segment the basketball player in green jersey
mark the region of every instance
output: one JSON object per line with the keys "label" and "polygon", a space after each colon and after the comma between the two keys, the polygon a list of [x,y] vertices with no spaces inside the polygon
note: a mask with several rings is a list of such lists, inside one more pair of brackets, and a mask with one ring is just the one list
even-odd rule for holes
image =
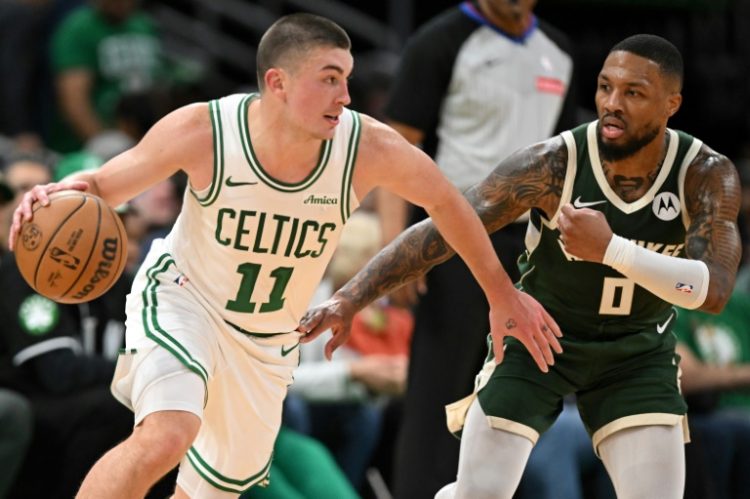
{"label": "basketball player in green jersey", "polygon": [[[621,41],[610,52],[599,74],[596,95],[598,120],[512,154],[466,195],[491,233],[531,209],[525,252],[518,261],[522,271],[519,288],[538,299],[556,320],[565,335],[561,342],[564,350],[548,373],[539,373],[513,338],[505,342],[504,360],[497,347],[477,379],[477,393],[447,407],[449,428],[462,436],[457,482],[442,488],[436,498],[512,498],[535,440],[557,419],[565,395],[576,394],[580,414],[621,498],[681,499],[684,486],[684,442],[688,437],[685,417],[686,407],[679,391],[675,338],[671,331],[676,313],[672,305],[717,313],[730,297],[741,251],[736,221],[740,200],[739,179],[732,163],[694,137],[667,128],[667,121],[680,108],[683,68],[681,55],[671,43],[653,35],[637,35]],[[301,325],[313,336],[330,326],[341,339],[347,335],[350,316],[368,302],[448,258],[452,253],[429,221],[408,229],[324,305],[307,313]]]}
{"label": "basketball player in green jersey", "polygon": [[31,219],[33,201],[48,202],[48,194],[64,189],[88,189],[115,207],[182,169],[190,177],[181,213],[168,237],[154,243],[136,278],[127,305],[126,351],[120,356],[112,392],[135,412],[135,429],[130,437],[102,457],[83,482],[79,498],[141,498],[158,478],[180,463],[175,497],[229,498],[266,481],[274,441],[280,422],[282,401],[298,361],[299,321],[337,243],[341,228],[360,198],[379,185],[425,207],[447,240],[467,261],[491,303],[491,323],[498,340],[510,333],[527,345],[541,370],[553,362],[553,350],[560,352],[555,322],[533,298],[516,290],[501,267],[481,223],[467,201],[439,173],[433,161],[387,126],[345,108],[350,102],[346,81],[353,69],[349,38],[340,27],[326,19],[302,13],[281,18],[262,36],[257,55],[260,94],[237,95],[181,108],[159,121],[138,145],[98,169],[58,183],[33,187],[15,213],[10,236],[11,247],[16,243],[22,221]]}

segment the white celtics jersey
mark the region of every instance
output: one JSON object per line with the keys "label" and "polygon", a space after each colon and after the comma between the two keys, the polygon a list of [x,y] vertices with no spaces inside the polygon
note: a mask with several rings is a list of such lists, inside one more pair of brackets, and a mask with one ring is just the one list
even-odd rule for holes
{"label": "white celtics jersey", "polygon": [[187,188],[181,213],[166,240],[166,246],[179,269],[191,285],[226,322],[246,332],[267,334],[293,331],[307,307],[339,240],[341,230],[349,215],[359,205],[352,187],[352,177],[360,136],[360,118],[356,112],[344,110],[333,138],[322,143],[318,163],[305,179],[295,184],[276,180],[266,172],[254,153],[248,122],[249,104],[258,94],[231,95],[209,103],[214,136],[214,173],[211,185],[200,193]]}

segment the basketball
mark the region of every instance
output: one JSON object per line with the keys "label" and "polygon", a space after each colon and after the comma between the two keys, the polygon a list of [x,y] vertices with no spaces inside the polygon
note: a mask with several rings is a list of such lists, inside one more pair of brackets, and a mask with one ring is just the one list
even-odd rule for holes
{"label": "basketball", "polygon": [[33,219],[23,223],[15,250],[17,265],[24,279],[38,293],[59,303],[81,303],[95,299],[107,291],[120,276],[125,266],[127,247],[126,233],[118,215],[100,197],[80,191],[68,190],[51,194],[49,206],[44,207],[38,202],[33,205]]}

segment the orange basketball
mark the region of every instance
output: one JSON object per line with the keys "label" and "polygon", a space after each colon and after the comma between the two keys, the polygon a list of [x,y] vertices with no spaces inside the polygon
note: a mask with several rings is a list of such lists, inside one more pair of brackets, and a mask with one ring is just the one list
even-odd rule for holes
{"label": "orange basketball", "polygon": [[50,194],[50,205],[43,207],[38,203],[34,203],[32,220],[24,223],[15,248],[16,260],[20,272],[29,285],[40,294],[60,303],[81,303],[95,299],[107,291],[120,276],[125,266],[127,247],[126,233],[117,213],[100,198],[94,195],[79,191],[67,190]]}

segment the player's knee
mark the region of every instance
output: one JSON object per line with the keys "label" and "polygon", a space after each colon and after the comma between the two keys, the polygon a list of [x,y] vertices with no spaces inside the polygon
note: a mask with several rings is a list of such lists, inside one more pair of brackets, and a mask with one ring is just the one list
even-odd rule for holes
{"label": "player's knee", "polygon": [[136,428],[132,438],[137,440],[146,461],[154,463],[163,463],[176,464],[180,461],[192,444],[200,428],[201,420],[192,413],[180,411],[169,411],[165,413],[155,413],[146,417],[141,425]]}

